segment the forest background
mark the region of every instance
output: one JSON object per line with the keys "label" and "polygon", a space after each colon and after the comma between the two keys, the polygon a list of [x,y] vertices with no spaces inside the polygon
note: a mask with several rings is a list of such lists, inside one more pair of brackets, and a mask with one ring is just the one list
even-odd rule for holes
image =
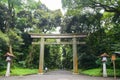
{"label": "forest background", "polygon": [[[31,39],[29,33],[50,34],[54,31],[55,31],[57,27],[60,27],[60,33],[80,33],[80,34],[84,33],[88,35],[86,39],[84,41],[87,43],[84,45],[78,45],[78,59],[79,69],[88,69],[101,67],[101,60],[100,55],[105,52],[111,56],[115,51],[120,51],[120,0],[85,0],[87,1],[81,0],[62,0],[62,4],[63,8],[66,12],[63,16],[60,9],[54,11],[50,10],[43,4],[39,1],[37,2],[33,0],[27,0],[27,2],[25,2],[21,0],[0,0],[0,70],[5,70],[6,68],[6,63],[5,59],[6,59],[4,56],[6,52],[10,52],[16,56],[13,61],[13,67],[34,68],[38,68],[39,60],[40,46],[38,45],[34,45],[33,46],[32,41],[39,41],[39,39]],[[73,60],[72,59],[72,46],[70,45],[46,45],[45,48],[45,62],[44,66],[46,66],[51,69],[57,68],[72,69],[73,65],[72,64]],[[118,54],[116,62],[116,68],[120,69],[120,59]],[[110,57],[109,57],[107,62],[108,68],[112,68],[112,63]],[[52,40],[47,40],[50,41],[55,41],[54,39]]]}

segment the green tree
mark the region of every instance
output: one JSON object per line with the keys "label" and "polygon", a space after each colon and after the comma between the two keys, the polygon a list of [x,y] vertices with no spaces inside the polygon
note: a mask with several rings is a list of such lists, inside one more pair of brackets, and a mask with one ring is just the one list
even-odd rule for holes
{"label": "green tree", "polygon": [[[81,49],[85,51],[81,52],[87,55],[85,56],[81,56],[84,54],[79,55],[79,60],[89,57],[89,55],[93,55],[93,57],[98,56],[104,52],[106,52],[110,54],[114,51],[117,50],[119,50],[119,41],[118,43],[119,38],[118,33],[119,35],[119,0],[118,1],[114,0],[113,1],[103,0],[85,0],[87,1],[82,0],[76,1],[78,0],[62,0],[63,6],[63,8],[67,10],[65,17],[62,24],[62,28],[61,32],[64,33],[84,33],[84,32],[88,34],[88,38],[86,39],[87,45],[86,43],[86,47],[84,47]],[[81,65],[81,61],[80,63],[81,67],[85,64]],[[96,58],[93,59],[96,60]],[[93,63],[95,63],[94,61]],[[80,49],[80,46],[79,47]],[[87,65],[87,62],[86,63]]]}

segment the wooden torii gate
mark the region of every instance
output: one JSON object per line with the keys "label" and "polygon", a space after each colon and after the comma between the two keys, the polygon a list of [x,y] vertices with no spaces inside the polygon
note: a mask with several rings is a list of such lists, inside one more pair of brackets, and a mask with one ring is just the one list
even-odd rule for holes
{"label": "wooden torii gate", "polygon": [[[43,72],[44,66],[43,68],[44,64],[44,45],[47,44],[72,44],[73,46],[73,72],[74,74],[78,74],[78,64],[77,49],[77,44],[85,44],[85,42],[79,42],[78,43],[77,38],[83,38],[87,36],[88,35],[82,34],[40,34],[30,33],[31,38],[40,38],[41,40],[39,43],[33,42],[33,44],[40,44],[40,49],[39,64],[39,73],[42,74],[43,74]],[[70,42],[45,42],[45,39],[64,39],[62,38],[67,39],[65,38],[72,39],[72,41]]]}

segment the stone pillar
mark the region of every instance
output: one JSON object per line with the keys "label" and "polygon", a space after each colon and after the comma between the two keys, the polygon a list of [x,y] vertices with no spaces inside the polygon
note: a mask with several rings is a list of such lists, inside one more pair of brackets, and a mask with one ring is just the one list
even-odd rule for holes
{"label": "stone pillar", "polygon": [[7,70],[5,76],[8,76],[6,77],[10,76],[10,66],[11,62],[9,61],[8,60],[7,66]]}
{"label": "stone pillar", "polygon": [[39,73],[42,74],[43,74],[44,64],[44,37],[41,38],[40,50],[39,63]]}
{"label": "stone pillar", "polygon": [[8,52],[3,56],[6,56],[7,66],[7,68],[5,76],[10,76],[10,68],[13,56],[14,58],[15,56],[14,55]]}
{"label": "stone pillar", "polygon": [[107,72],[106,67],[107,57],[108,57],[110,56],[106,53],[102,53],[104,54],[101,54],[103,65],[103,77],[107,77]]}
{"label": "stone pillar", "polygon": [[74,36],[73,41],[73,74],[78,74],[78,62],[77,51],[77,47],[76,38]]}
{"label": "stone pillar", "polygon": [[106,65],[106,62],[103,62],[103,77],[107,77]]}

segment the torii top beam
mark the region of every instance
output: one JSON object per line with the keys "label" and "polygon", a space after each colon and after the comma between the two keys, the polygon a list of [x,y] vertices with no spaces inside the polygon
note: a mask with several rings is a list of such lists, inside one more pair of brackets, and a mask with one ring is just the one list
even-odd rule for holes
{"label": "torii top beam", "polygon": [[32,39],[33,38],[42,38],[40,37],[49,38],[57,38],[55,39],[64,38],[75,38],[73,37],[78,38],[83,38],[87,36],[86,34],[42,34],[30,33]]}

